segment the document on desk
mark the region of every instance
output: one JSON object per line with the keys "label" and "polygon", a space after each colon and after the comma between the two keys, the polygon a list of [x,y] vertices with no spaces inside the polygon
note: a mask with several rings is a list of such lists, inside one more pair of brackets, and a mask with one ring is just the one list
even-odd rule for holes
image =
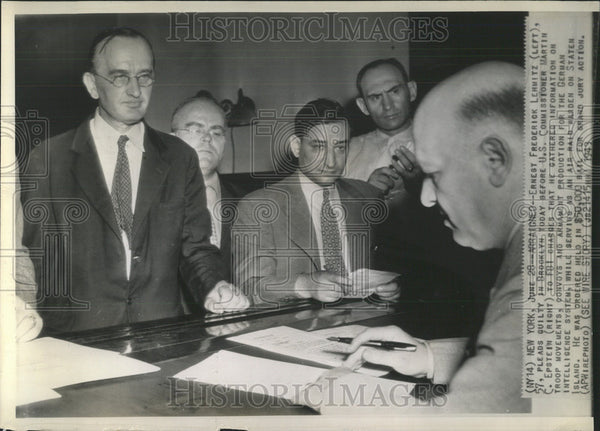
{"label": "document on desk", "polygon": [[84,382],[94,381],[140,374],[158,371],[159,367],[131,358],[122,355],[117,352],[88,347],[49,337],[45,337],[28,342],[18,344],[17,355],[17,393],[18,405],[25,404],[46,399],[60,397],[52,389]]}
{"label": "document on desk", "polygon": [[[323,337],[312,333],[285,326],[280,326],[236,336],[228,338],[229,340],[259,348],[267,351],[310,361],[329,366],[336,367],[340,366],[347,355],[343,351],[345,345],[341,343],[330,341]],[[388,371],[376,369],[368,367],[361,367],[356,372],[367,374],[374,376],[381,376],[388,373]]]}
{"label": "document on desk", "polygon": [[192,380],[207,384],[220,385],[228,388],[277,397],[292,401],[296,401],[300,392],[308,385],[318,380],[321,375],[327,371],[326,369],[249,356],[225,350],[221,350],[206,359],[176,374],[175,378],[185,380]]}

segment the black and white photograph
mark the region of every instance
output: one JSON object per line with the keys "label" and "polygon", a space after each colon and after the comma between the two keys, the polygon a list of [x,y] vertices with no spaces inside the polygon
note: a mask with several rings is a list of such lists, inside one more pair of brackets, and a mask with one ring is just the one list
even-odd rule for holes
{"label": "black and white photograph", "polygon": [[334,429],[463,428],[503,426],[513,429],[594,429],[593,330],[597,300],[592,278],[597,238],[592,235],[597,154],[592,151],[600,116],[596,102],[599,7],[596,2],[407,2],[8,2],[2,3],[2,171],[0,428],[13,429]]}

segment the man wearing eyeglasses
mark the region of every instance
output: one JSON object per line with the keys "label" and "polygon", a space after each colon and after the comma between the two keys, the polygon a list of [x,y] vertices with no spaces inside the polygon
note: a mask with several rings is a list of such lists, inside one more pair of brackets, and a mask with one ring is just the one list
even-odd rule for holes
{"label": "man wearing eyeglasses", "polygon": [[[218,249],[210,243],[211,221],[206,206],[205,189],[196,153],[178,138],[154,130],[143,122],[154,82],[154,57],[150,43],[142,34],[133,29],[117,28],[101,33],[95,38],[90,51],[90,68],[83,76],[84,85],[92,98],[98,100],[98,108],[92,117],[76,129],[51,139],[48,164],[44,159],[45,149],[40,147],[33,151],[25,174],[27,180],[36,180],[36,186],[22,193],[26,224],[23,241],[31,249],[45,249],[44,256],[36,261],[36,275],[39,288],[38,303],[46,328],[60,332],[82,330],[178,316],[183,312],[178,274],[188,287],[195,302],[214,312],[247,308],[248,300],[234,286],[224,281],[224,270]],[[32,215],[36,205],[44,206],[48,217],[44,225],[64,225],[70,228],[66,245],[52,249],[45,244],[44,227]]]}
{"label": "man wearing eyeglasses", "polygon": [[227,127],[225,113],[215,98],[208,91],[200,91],[195,96],[185,99],[177,106],[172,115],[171,126],[172,134],[180,138],[196,151],[199,159],[200,167],[206,188],[207,204],[211,217],[212,227],[211,243],[220,248],[225,264],[228,276],[231,274],[231,246],[230,223],[227,218],[221,216],[222,211],[228,212],[228,206],[236,200],[243,192],[235,190],[235,185],[220,178],[218,168],[223,158],[227,137]]}

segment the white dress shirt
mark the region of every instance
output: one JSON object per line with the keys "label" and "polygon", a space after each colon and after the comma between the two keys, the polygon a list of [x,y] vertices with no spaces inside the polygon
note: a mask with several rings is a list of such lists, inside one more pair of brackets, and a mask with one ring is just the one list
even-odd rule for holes
{"label": "white dress shirt", "polygon": [[414,153],[414,144],[411,126],[395,135],[390,137],[378,129],[366,134],[351,139],[348,154],[345,173],[344,177],[366,181],[374,170],[391,165],[393,161],[392,157],[400,147],[405,147]]}
{"label": "white dress shirt", "polygon": [[[117,143],[120,136],[125,135],[129,138],[125,146],[125,150],[127,155],[130,170],[132,194],[132,214],[134,214],[144,149],[144,139],[145,127],[143,121],[134,125],[125,133],[119,132],[106,122],[100,115],[97,108],[95,115],[90,121],[90,129],[109,194],[111,192],[114,173],[117,161],[118,151],[118,147]],[[127,276],[129,279],[131,267],[131,254],[130,245],[124,231],[122,229],[121,236],[125,251],[126,259],[125,265]]]}
{"label": "white dress shirt", "polygon": [[[325,260],[323,252],[323,242],[321,224],[321,210],[323,202],[323,188],[306,177],[303,173],[299,171],[299,175],[302,192],[308,205],[314,227],[318,245],[321,269],[325,270]],[[335,186],[331,186],[330,191],[330,201],[336,215],[340,232],[340,236],[343,258],[347,273],[351,273],[349,250],[347,243],[346,227],[344,220],[340,217],[340,213],[334,209],[342,206],[338,192]]]}

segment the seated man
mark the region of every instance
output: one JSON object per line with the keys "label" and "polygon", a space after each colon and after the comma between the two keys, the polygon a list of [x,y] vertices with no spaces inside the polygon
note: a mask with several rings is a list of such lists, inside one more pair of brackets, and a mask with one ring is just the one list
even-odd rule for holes
{"label": "seated man", "polygon": [[[236,281],[246,294],[254,300],[255,305],[269,302],[273,304],[300,298],[313,298],[323,302],[334,302],[342,297],[348,282],[346,277],[350,272],[370,265],[370,234],[369,205],[385,214],[385,205],[379,198],[378,190],[363,181],[340,179],[344,170],[349,133],[347,119],[342,107],[337,103],[326,99],[318,99],[307,104],[295,116],[294,133],[290,140],[291,151],[298,160],[298,171],[281,181],[246,196],[238,205],[238,218],[233,227],[234,245],[233,249],[236,266]],[[396,282],[378,288],[377,293],[385,299],[394,299],[399,295]]]}
{"label": "seated man", "polygon": [[[357,336],[347,350],[352,353],[345,362],[347,366],[354,367],[365,362],[387,365],[406,375],[432,378],[434,383],[449,383],[449,392],[445,403],[433,410],[448,412],[525,412],[530,408],[530,400],[521,398],[522,340],[522,311],[512,306],[521,302],[523,285],[521,259],[523,235],[521,227],[511,216],[511,204],[522,196],[523,164],[524,73],[522,68],[508,63],[490,62],[470,67],[441,83],[425,99],[415,115],[416,156],[426,176],[421,193],[421,202],[426,206],[437,206],[444,215],[444,225],[452,230],[454,240],[461,245],[480,250],[496,248],[503,249],[503,262],[490,295],[485,317],[469,357],[464,343],[426,342],[416,339],[395,326],[369,329]],[[417,352],[386,351],[359,346],[372,338],[416,344]],[[432,409],[422,408],[413,409],[421,413],[432,413]]]}

